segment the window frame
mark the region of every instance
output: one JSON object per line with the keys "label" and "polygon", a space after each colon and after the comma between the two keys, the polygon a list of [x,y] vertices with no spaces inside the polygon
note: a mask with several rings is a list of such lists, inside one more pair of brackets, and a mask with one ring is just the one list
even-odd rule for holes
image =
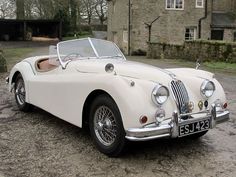
{"label": "window frame", "polygon": [[128,43],[128,31],[127,30],[123,30],[123,41],[124,43]]}
{"label": "window frame", "polygon": [[165,9],[168,10],[175,10],[180,11],[184,10],[184,6],[185,2],[186,1],[182,0],[182,8],[176,8],[176,1],[178,0],[174,0],[174,8],[169,8],[167,7],[168,3],[168,0],[166,0],[166,4]]}
{"label": "window frame", "polygon": [[[199,8],[204,8],[204,0],[196,0],[195,3],[196,1],[196,6],[194,7]],[[198,1],[201,1],[202,2],[202,6],[200,6],[198,5]]]}
{"label": "window frame", "polygon": [[[196,40],[197,36],[197,27],[185,27],[184,38],[185,41],[192,41]],[[189,39],[186,39],[186,35],[187,29],[192,30],[193,30],[193,37],[191,40],[189,36]],[[189,33],[190,35],[190,32]]]}

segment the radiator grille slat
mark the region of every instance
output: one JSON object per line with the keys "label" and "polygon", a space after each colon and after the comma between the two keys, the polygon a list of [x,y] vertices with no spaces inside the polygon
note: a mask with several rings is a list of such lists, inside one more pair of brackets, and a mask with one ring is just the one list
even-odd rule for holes
{"label": "radiator grille slat", "polygon": [[186,89],[184,85],[181,80],[180,82],[179,80],[177,81],[172,81],[171,84],[171,88],[173,93],[176,100],[176,101],[180,114],[189,113],[188,105],[189,101],[189,97]]}

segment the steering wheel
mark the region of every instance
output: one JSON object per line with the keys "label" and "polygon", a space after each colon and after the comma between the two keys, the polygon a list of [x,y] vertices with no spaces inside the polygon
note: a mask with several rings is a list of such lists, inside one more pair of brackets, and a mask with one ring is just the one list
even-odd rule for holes
{"label": "steering wheel", "polygon": [[63,60],[66,61],[72,60],[71,56],[72,57],[75,58],[82,57],[82,55],[78,53],[71,53],[67,55],[66,55]]}

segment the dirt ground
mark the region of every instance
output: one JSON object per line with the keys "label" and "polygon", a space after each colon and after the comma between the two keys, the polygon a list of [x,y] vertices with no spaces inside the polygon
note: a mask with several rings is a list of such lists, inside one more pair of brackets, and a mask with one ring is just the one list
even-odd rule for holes
{"label": "dirt ground", "polygon": [[[59,119],[42,110],[35,108],[31,113],[23,113],[19,111],[15,102],[13,95],[7,91],[4,79],[8,73],[0,74],[0,177],[23,177],[27,176],[34,177],[71,177],[94,176],[161,176],[173,176],[177,177],[188,176],[198,177],[207,176],[214,176],[236,177],[236,75],[217,74],[217,78],[222,84],[226,92],[231,113],[231,118],[229,122],[220,125],[216,128],[200,139],[195,141],[191,140],[172,140],[164,139],[141,143],[130,143],[125,154],[119,158],[110,158],[98,152],[93,144],[88,131],[74,126]],[[142,61],[163,67],[174,67],[174,65],[170,65],[158,60],[144,60],[140,57],[138,60]],[[47,52],[46,48],[42,48],[35,53]]]}

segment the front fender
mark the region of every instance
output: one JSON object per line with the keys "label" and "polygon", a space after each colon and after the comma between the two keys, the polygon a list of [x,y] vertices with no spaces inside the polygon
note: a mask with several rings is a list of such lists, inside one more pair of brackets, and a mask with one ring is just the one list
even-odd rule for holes
{"label": "front fender", "polygon": [[139,127],[143,126],[139,121],[140,117],[144,115],[148,117],[148,121],[147,124],[150,123],[154,122],[155,114],[157,110],[157,106],[152,102],[151,95],[152,91],[156,84],[153,82],[144,80],[129,78],[118,76],[114,76],[113,78],[109,80],[109,83],[103,84],[103,88],[100,88],[103,90],[107,92],[113,98],[117,105],[119,109],[121,114],[124,127],[127,131],[128,128],[135,127]]}

